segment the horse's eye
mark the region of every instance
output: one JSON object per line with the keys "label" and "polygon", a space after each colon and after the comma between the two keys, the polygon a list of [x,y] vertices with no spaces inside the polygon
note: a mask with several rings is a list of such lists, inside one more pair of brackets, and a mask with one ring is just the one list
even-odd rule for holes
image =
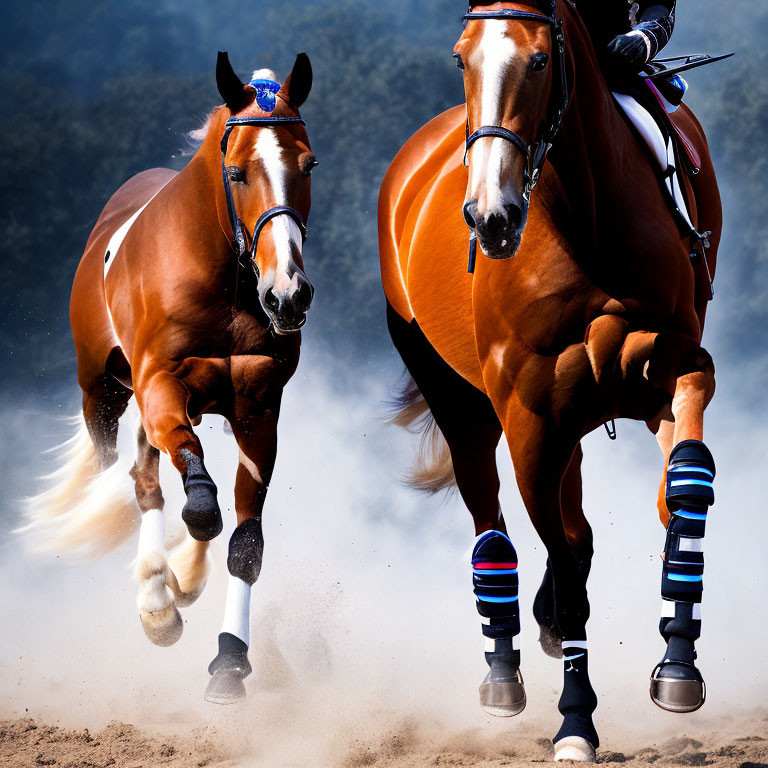
{"label": "horse's eye", "polygon": [[236,166],[227,166],[227,172],[229,179],[233,182],[244,182],[245,178],[245,175],[242,169]]}
{"label": "horse's eye", "polygon": [[456,52],[452,54],[453,58],[456,60],[456,64],[459,69],[463,71],[465,68],[463,60],[461,54]]}
{"label": "horse's eye", "polygon": [[318,165],[319,165],[319,162],[315,156],[311,156],[304,161],[301,171],[303,176],[310,176],[312,169]]}
{"label": "horse's eye", "polygon": [[545,53],[537,53],[532,56],[530,60],[530,67],[531,71],[536,72],[543,71],[546,67],[548,63],[549,59],[549,55]]}

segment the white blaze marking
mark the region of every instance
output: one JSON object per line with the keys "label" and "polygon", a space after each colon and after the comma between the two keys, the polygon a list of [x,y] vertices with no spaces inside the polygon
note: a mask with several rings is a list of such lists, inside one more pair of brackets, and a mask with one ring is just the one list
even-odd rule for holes
{"label": "white blaze marking", "polygon": [[251,587],[238,577],[229,575],[223,622],[221,631],[231,634],[242,640],[245,644],[249,646],[249,622]]}
{"label": "white blaze marking", "polygon": [[[509,65],[515,55],[517,50],[514,40],[507,36],[507,26],[494,20],[489,20],[484,23],[483,34],[472,64],[482,72],[481,83],[481,103],[480,122],[481,126],[500,126],[503,118],[503,88]],[[507,140],[497,137],[480,139],[472,145],[473,159],[471,166],[472,175],[470,188],[476,196],[481,184],[485,182],[486,209],[490,210],[500,205],[500,182],[504,165],[509,159],[511,153],[517,151]]]}
{"label": "white blaze marking", "polygon": [[[294,274],[293,278],[288,278],[288,271],[292,261],[292,242],[301,253],[302,247],[301,232],[297,224],[290,216],[280,215],[271,220],[271,232],[276,251],[276,267],[274,279],[274,292],[283,291],[291,293],[298,287],[298,273]],[[286,182],[286,171],[282,157],[282,151],[274,131],[269,129],[261,129],[254,148],[264,164],[266,174],[277,205],[287,205]]]}

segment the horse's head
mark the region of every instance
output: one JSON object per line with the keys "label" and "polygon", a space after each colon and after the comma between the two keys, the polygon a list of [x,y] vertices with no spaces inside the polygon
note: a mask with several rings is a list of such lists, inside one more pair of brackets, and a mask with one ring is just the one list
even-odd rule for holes
{"label": "horse's head", "polygon": [[276,82],[274,74],[265,70],[254,73],[254,79],[248,84],[242,83],[231,67],[226,53],[220,53],[216,72],[219,91],[231,113],[222,139],[223,171],[229,221],[235,235],[235,246],[242,260],[250,255],[257,273],[259,299],[276,332],[282,334],[296,331],[303,326],[315,290],[304,273],[302,249],[310,206],[310,172],[318,162],[311,150],[305,128],[298,111],[308,95],[312,84],[312,70],[307,54],[299,54],[291,72],[281,85]]}
{"label": "horse's head", "polygon": [[463,212],[468,226],[475,231],[484,253],[491,258],[502,259],[514,256],[520,244],[527,218],[530,192],[535,184],[551,138],[553,118],[557,118],[557,129],[567,95],[554,92],[565,87],[562,72],[562,36],[554,18],[554,4],[546,3],[552,14],[544,15],[534,3],[480,2],[470,4],[465,29],[454,49],[454,56],[463,72],[467,110],[467,143],[465,160],[470,171]]}

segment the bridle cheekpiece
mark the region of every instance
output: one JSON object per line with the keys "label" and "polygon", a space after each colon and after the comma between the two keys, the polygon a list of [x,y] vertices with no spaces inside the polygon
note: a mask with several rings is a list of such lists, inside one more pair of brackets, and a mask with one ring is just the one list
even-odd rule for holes
{"label": "bridle cheekpiece", "polygon": [[229,136],[234,128],[243,126],[276,127],[292,124],[306,125],[301,117],[279,116],[269,116],[267,117],[230,117],[225,124],[225,130],[221,141],[222,161],[222,173],[228,214],[234,237],[234,246],[239,262],[247,252],[250,257],[250,265],[259,277],[259,270],[255,259],[260,234],[265,225],[277,216],[286,215],[295,221],[301,232],[302,240],[306,239],[307,225],[299,211],[289,205],[277,205],[263,212],[255,222],[250,239],[250,249],[247,244],[248,231],[236,211],[225,160]]}
{"label": "bridle cheekpiece", "polygon": [[469,20],[509,20],[532,21],[548,24],[551,30],[554,76],[546,116],[534,141],[530,144],[517,133],[501,126],[482,126],[470,134],[467,120],[464,160],[466,166],[469,149],[478,139],[488,137],[502,138],[512,143],[526,158],[524,199],[529,202],[531,193],[538,182],[544,162],[554,139],[560,128],[569,100],[569,92],[566,74],[565,59],[565,45],[562,20],[557,18],[555,0],[551,0],[551,11],[548,15],[514,9],[486,10],[471,10],[484,4],[490,4],[490,2],[471,3],[462,19]]}

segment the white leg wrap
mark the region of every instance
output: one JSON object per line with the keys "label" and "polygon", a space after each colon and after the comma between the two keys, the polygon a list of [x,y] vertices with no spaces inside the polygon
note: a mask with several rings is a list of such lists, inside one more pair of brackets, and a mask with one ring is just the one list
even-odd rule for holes
{"label": "white leg wrap", "polygon": [[249,629],[250,607],[251,586],[237,577],[230,575],[228,581],[224,618],[221,631],[231,634],[237,637],[249,646]]}

